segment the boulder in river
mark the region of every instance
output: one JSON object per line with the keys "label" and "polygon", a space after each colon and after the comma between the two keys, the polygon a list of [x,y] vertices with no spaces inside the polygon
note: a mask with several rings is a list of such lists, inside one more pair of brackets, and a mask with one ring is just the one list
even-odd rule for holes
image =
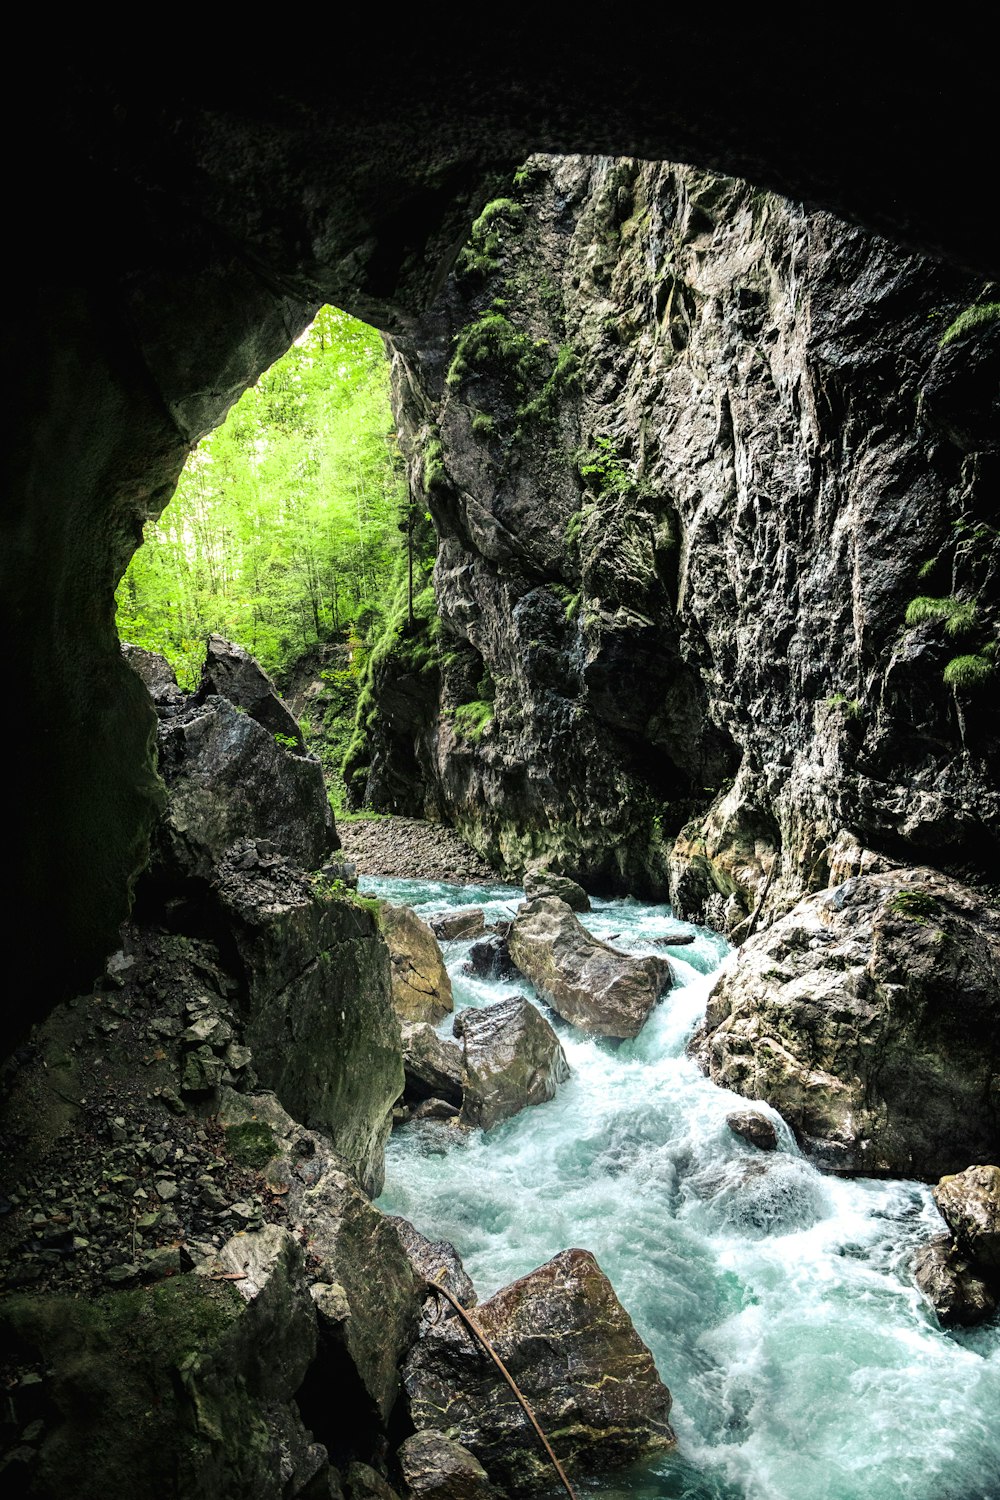
{"label": "boulder in river", "polygon": [[724,968],[710,996],[704,1023],[691,1048],[713,1080],[748,1097],[766,1100],[781,1112],[810,1153],[829,1168],[935,1179],[974,1160],[994,1160],[1000,1152],[1000,913],[973,889],[927,869],[905,869],[851,878],[802,901],[764,932],[750,937]]}
{"label": "boulder in river", "polygon": [[441,941],[448,941],[478,937],[486,931],[486,917],[482,907],[469,906],[450,911],[432,919],[430,926],[436,938]]}
{"label": "boulder in river", "polygon": [[436,1023],[453,1010],[452,987],[438,942],[430,926],[409,907],[380,903],[379,925],[390,954],[393,1004],[402,1024],[420,1022]]}
{"label": "boulder in river", "polygon": [[942,1178],[934,1190],[934,1200],[955,1238],[979,1267],[993,1273],[1000,1273],[1000,1167],[992,1165],[971,1166],[963,1172]]}
{"label": "boulder in river", "polygon": [[509,935],[510,957],[536,990],[563,1018],[592,1034],[631,1039],[639,1033],[655,1003],[670,985],[671,971],[668,959],[656,956],[639,957],[623,954],[592,936],[563,901],[552,896],[536,898],[521,908]]}
{"label": "boulder in river", "polygon": [[453,1031],[462,1044],[466,1078],[462,1112],[462,1122],[487,1129],[525,1108],[553,1098],[560,1084],[569,1076],[569,1067],[557,1035],[545,1017],[523,996],[515,995],[483,1008],[465,1008],[455,1019]]}
{"label": "boulder in river", "polygon": [[995,1313],[998,1303],[996,1286],[984,1277],[968,1256],[949,1235],[940,1235],[920,1249],[913,1260],[913,1274],[917,1285],[933,1306],[942,1326],[972,1326],[984,1321]]}
{"label": "boulder in river", "polygon": [[422,1234],[406,1218],[391,1216],[390,1221],[395,1227],[402,1245],[420,1281],[439,1282],[466,1307],[473,1307],[478,1299],[471,1279],[466,1272],[458,1252],[450,1242],[445,1240],[432,1241]]}
{"label": "boulder in river", "polygon": [[552,896],[562,900],[575,912],[588,912],[592,907],[585,889],[569,878],[545,870],[529,871],[524,878],[524,888],[526,900],[530,902],[540,897]]}
{"label": "boulder in river", "polygon": [[518,972],[511,958],[507,936],[494,934],[473,943],[469,951],[469,958],[463,966],[463,971],[476,977],[489,980],[506,980],[511,978]]}
{"label": "boulder in river", "polygon": [[762,1151],[774,1151],[778,1144],[777,1132],[773,1124],[765,1115],[758,1111],[734,1112],[726,1117],[726,1123],[731,1131]]}
{"label": "boulder in river", "polygon": [[[673,1447],[675,1439],[668,1421],[671,1398],[646,1347],[593,1256],[583,1249],[570,1249],[500,1291],[476,1309],[475,1321],[513,1375],[547,1434],[557,1455],[570,1474],[593,1474],[628,1465],[640,1457]],[[453,1314],[428,1327],[407,1358],[403,1374],[411,1417],[418,1429],[440,1430],[469,1449],[505,1494],[520,1495],[547,1489],[554,1481],[552,1468],[512,1391],[464,1324]]]}
{"label": "boulder in river", "polygon": [[440,1037],[428,1022],[420,1022],[402,1027],[402,1038],[405,1076],[405,1098],[408,1103],[416,1104],[429,1099],[443,1100],[460,1109],[464,1095],[464,1061],[461,1047],[453,1041]]}

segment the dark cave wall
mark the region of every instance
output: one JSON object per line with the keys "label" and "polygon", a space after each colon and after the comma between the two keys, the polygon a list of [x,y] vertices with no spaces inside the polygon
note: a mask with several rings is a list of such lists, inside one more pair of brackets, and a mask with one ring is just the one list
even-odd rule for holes
{"label": "dark cave wall", "polygon": [[[5,841],[16,890],[4,908],[7,942],[32,974],[31,996],[8,1003],[3,1022],[4,1047],[59,996],[85,981],[112,946],[158,802],[150,752],[151,722],[116,654],[111,595],[146,516],[162,509],[190,446],[288,343],[323,298],[402,333],[438,287],[473,215],[502,175],[533,149],[630,151],[654,158],[696,157],[833,205],[981,267],[989,259],[980,176],[985,152],[975,52],[951,96],[928,99],[920,68],[910,69],[895,37],[887,70],[875,36],[861,57],[822,53],[852,125],[832,116],[807,35],[782,46],[728,30],[725,41],[691,23],[662,36],[590,46],[540,25],[472,48],[424,36],[380,56],[378,75],[298,58],[285,85],[267,62],[185,55],[184,66],[149,56],[114,66],[85,52],[71,60],[48,48],[45,91],[10,88],[4,100],[12,149],[6,189],[18,223],[9,247],[8,351],[18,374],[10,394],[0,599],[10,676],[8,745],[20,747]],[[777,113],[762,106],[756,79],[765,64],[781,75],[787,98]],[[716,87],[706,91],[696,68],[663,72],[667,57],[710,57]],[[909,25],[913,61],[928,57],[928,38]],[[360,37],[343,24],[336,37],[345,60]]]}

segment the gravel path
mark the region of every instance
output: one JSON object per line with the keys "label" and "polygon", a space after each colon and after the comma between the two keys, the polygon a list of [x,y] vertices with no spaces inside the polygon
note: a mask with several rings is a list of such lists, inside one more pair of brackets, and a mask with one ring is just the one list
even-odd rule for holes
{"label": "gravel path", "polygon": [[337,822],[345,857],[356,864],[360,874],[447,881],[463,884],[487,882],[494,883],[501,878],[452,828],[412,818],[388,816],[370,819]]}

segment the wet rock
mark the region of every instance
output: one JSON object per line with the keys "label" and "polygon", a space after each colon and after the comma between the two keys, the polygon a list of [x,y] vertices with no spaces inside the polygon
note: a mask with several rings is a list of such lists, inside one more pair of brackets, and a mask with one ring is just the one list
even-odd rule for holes
{"label": "wet rock", "polygon": [[565,1019],[591,1033],[628,1039],[638,1034],[657,1000],[670,984],[670,965],[666,958],[623,955],[587,932],[566,904],[554,897],[542,897],[521,908],[510,933],[509,943],[512,960],[544,999]]}
{"label": "wet rock", "polygon": [[517,994],[483,1008],[465,1008],[457,1015],[452,1032],[462,1043],[465,1076],[462,1122],[488,1129],[530,1105],[540,1104],[552,1098],[571,1072],[554,1028],[528,1000]]}
{"label": "wet rock", "polygon": [[[592,1255],[582,1250],[569,1250],[499,1292],[476,1310],[477,1323],[513,1374],[570,1475],[600,1473],[673,1446],[674,1437],[668,1423],[670,1395],[660,1379],[651,1356]],[[427,1329],[403,1366],[411,1416],[417,1428],[443,1432],[469,1449],[504,1493],[517,1495],[547,1489],[554,1475],[512,1392],[454,1314]]]}
{"label": "wet rock", "polygon": [[407,1111],[406,1118],[414,1120],[452,1120],[459,1118],[460,1110],[456,1105],[443,1099],[432,1097],[420,1101]]}
{"label": "wet rock", "polygon": [[356,1461],[350,1464],[344,1476],[344,1493],[347,1500],[400,1500],[398,1494],[380,1474],[368,1465]]}
{"label": "wet rock", "polygon": [[933,1306],[942,1326],[972,1326],[993,1316],[998,1306],[997,1284],[984,1278],[965,1252],[947,1234],[936,1238],[917,1252],[913,1262],[913,1274],[917,1285]]}
{"label": "wet rock", "polygon": [[979,1268],[1000,1274],[1000,1168],[991,1165],[971,1166],[963,1172],[942,1178],[934,1189],[934,1200],[954,1236]]}
{"label": "wet rock", "polygon": [[[350,1425],[373,1432],[388,1416],[398,1393],[398,1364],[415,1333],[422,1293],[392,1221],[373,1206],[319,1133],[304,1130],[270,1095],[248,1096],[225,1090],[220,1114],[228,1126],[253,1120],[266,1122],[274,1132],[276,1154],[266,1169],[269,1185],[282,1192],[290,1220],[301,1225],[307,1237],[315,1286],[309,1303],[320,1316],[320,1345],[301,1404],[311,1426]],[[334,1392],[342,1407],[338,1415],[329,1408]]]}
{"label": "wet rock", "polygon": [[486,930],[486,920],[484,911],[477,907],[465,907],[447,913],[433,919],[430,925],[435,936],[441,941],[447,941],[477,937]]}
{"label": "wet rock", "polygon": [[274,683],[256,660],[242,647],[228,641],[220,635],[213,634],[209,638],[197,695],[201,701],[213,695],[223,698],[246,713],[274,736],[282,747],[301,755],[305,753],[304,741],[296,720],[278,693]]}
{"label": "wet rock", "polygon": [[393,1005],[402,1024],[426,1022],[436,1024],[453,1009],[451,982],[434,932],[411,908],[381,903],[378,923],[390,954]]}
{"label": "wet rock", "polygon": [[224,698],[212,696],[159,724],[160,770],[168,789],[168,804],[158,832],[153,867],[174,877],[211,879],[216,864],[239,839],[266,840],[307,870],[319,867],[338,843],[319,763],[286,753],[271,733]]}
{"label": "wet rock", "polygon": [[326,1131],[337,1150],[373,1195],[380,1191],[384,1173],[384,1146],[390,1130],[392,1109],[404,1086],[398,1022],[391,1004],[388,955],[373,917],[364,907],[315,885],[288,863],[273,858],[266,867],[243,868],[238,848],[216,873],[215,896],[248,977],[244,1040],[252,1051],[257,1075],[304,1124]]}
{"label": "wet rock", "polygon": [[1000,1058],[1000,914],[972,889],[926,869],[897,870],[850,879],[803,901],[765,932],[752,936],[723,969],[709,998],[704,1028],[694,1037],[691,1048],[713,1080],[750,1098],[764,1099],[781,1112],[808,1151],[831,1168],[933,1178],[961,1169],[971,1157],[989,1161],[1000,1155],[998,1062]]}
{"label": "wet rock", "polygon": [[432,1241],[423,1235],[405,1218],[393,1216],[389,1221],[395,1226],[402,1245],[418,1276],[426,1281],[441,1284],[466,1307],[473,1307],[478,1300],[473,1283],[465,1270],[458,1252],[450,1242],[444,1240]]}
{"label": "wet rock", "polygon": [[726,1117],[726,1122],[731,1131],[762,1151],[774,1151],[778,1144],[777,1132],[772,1122],[764,1115],[756,1111],[744,1111],[731,1114]]}
{"label": "wet rock", "polygon": [[489,936],[471,946],[468,959],[463,967],[464,971],[483,979],[494,980],[506,980],[514,976],[518,970],[511,959],[508,938],[500,936]]}
{"label": "wet rock", "polygon": [[403,1028],[402,1039],[407,1101],[416,1104],[431,1098],[443,1100],[458,1108],[462,1105],[465,1079],[462,1049],[456,1043],[440,1037],[429,1023],[417,1023]]}
{"label": "wet rock", "polygon": [[410,1496],[420,1500],[494,1500],[498,1495],[481,1464],[465,1447],[439,1432],[424,1430],[415,1433],[402,1444],[398,1452],[398,1459]]}
{"label": "wet rock", "polygon": [[544,870],[528,872],[524,878],[524,888],[526,900],[530,902],[539,897],[551,896],[563,901],[574,912],[585,912],[591,910],[591,903],[587,894],[579,884],[569,878]]}

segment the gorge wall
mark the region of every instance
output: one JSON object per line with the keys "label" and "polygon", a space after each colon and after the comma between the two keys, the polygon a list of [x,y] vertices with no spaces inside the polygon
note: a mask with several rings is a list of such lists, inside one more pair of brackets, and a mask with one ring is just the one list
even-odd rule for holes
{"label": "gorge wall", "polygon": [[439,625],[401,638],[376,666],[367,740],[348,767],[370,806],[448,819],[512,876],[546,861],[594,886],[673,898],[690,916],[727,899],[730,931],[765,900],[772,915],[848,866],[853,844],[972,875],[988,869],[1000,830],[994,649],[1000,545],[992,520],[996,470],[1000,325],[987,322],[942,342],[958,315],[991,295],[981,281],[766,192],[692,168],[608,159],[533,157],[483,213],[442,292],[413,331],[396,339],[395,399],[417,501],[431,513],[439,539],[434,579]]}

